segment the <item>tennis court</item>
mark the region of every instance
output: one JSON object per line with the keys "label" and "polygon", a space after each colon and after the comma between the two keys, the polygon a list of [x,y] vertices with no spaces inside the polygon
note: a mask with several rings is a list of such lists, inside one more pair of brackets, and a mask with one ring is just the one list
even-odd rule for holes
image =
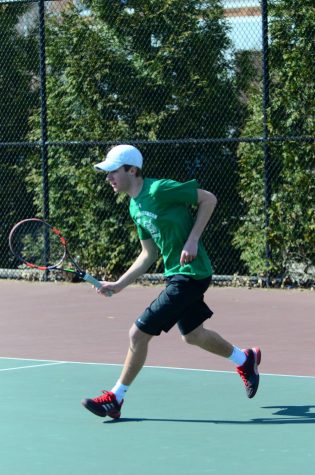
{"label": "tennis court", "polygon": [[0,458],[1,474],[85,474],[89,472],[124,474],[192,474],[201,473],[290,474],[307,473],[315,457],[313,434],[315,419],[315,379],[313,357],[315,292],[225,288],[210,288],[206,295],[207,303],[215,310],[215,316],[206,324],[239,346],[260,345],[263,351],[261,385],[258,395],[251,401],[246,398],[243,386],[231,363],[183,344],[176,330],[153,341],[147,364],[128,393],[121,419],[117,421],[99,418],[84,410],[79,403],[82,398],[98,395],[102,389],[109,389],[119,374],[128,342],[128,328],[139,312],[160,291],[159,287],[129,287],[121,294],[110,299],[101,298],[86,284],[29,283],[13,281],[0,281],[2,316],[0,323],[1,430]]}

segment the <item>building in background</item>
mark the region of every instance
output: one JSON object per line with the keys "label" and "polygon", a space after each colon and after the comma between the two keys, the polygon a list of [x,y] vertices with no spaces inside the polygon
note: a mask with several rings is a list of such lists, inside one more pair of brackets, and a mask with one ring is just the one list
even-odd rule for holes
{"label": "building in background", "polygon": [[262,33],[261,10],[261,2],[258,0],[223,0],[223,3],[226,19],[231,28],[230,33],[230,37],[236,50],[261,50],[262,46]]}

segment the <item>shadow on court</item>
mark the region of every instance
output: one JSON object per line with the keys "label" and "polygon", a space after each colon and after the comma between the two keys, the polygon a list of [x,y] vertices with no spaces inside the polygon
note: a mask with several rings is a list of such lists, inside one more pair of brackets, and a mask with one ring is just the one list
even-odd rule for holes
{"label": "shadow on court", "polygon": [[122,418],[115,420],[105,420],[103,424],[116,424],[132,422],[155,422],[178,423],[211,424],[243,425],[260,425],[306,424],[315,423],[315,413],[310,412],[311,409],[315,407],[314,405],[305,405],[301,406],[266,406],[261,409],[280,409],[272,414],[276,415],[287,416],[289,417],[277,417],[257,418],[251,419],[247,421],[241,420],[195,419],[167,418]]}
{"label": "shadow on court", "polygon": [[[1,393],[0,470],[4,475],[60,475],[96,473],[114,473],[118,475],[162,475],[166,474],[181,475],[242,473],[242,475],[295,475],[308,472],[315,459],[314,438],[315,404],[311,404],[315,389],[315,378],[282,377],[262,374],[260,391],[253,400],[248,400],[236,373],[195,371],[166,368],[145,367],[132,391],[128,394],[121,419],[117,420],[98,418],[81,407],[80,397],[97,394],[102,381],[113,381],[120,369],[118,365],[87,364],[40,360],[21,360],[2,358],[0,362]],[[246,465],[244,468],[244,450],[246,450]],[[19,457],[15,456],[18,445]]]}

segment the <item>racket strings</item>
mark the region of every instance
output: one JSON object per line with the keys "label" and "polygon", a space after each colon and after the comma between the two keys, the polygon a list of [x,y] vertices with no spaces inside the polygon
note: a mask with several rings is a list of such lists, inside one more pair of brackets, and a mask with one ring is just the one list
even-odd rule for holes
{"label": "racket strings", "polygon": [[60,238],[47,223],[37,220],[26,220],[16,227],[11,236],[10,244],[12,252],[23,261],[36,267],[53,267],[59,264],[63,259],[65,252],[65,248],[62,244]]}

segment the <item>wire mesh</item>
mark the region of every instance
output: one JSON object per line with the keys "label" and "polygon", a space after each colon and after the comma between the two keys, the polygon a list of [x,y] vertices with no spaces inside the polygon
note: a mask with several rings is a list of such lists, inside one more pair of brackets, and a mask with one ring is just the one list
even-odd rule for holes
{"label": "wire mesh", "polygon": [[[138,238],[128,214],[127,198],[115,196],[106,184],[104,176],[94,173],[93,164],[103,159],[107,150],[114,144],[130,143],[139,147],[145,158],[144,175],[183,181],[196,178],[201,187],[213,192],[218,197],[218,206],[202,237],[218,275],[249,275],[296,283],[296,269],[305,268],[303,284],[314,281],[315,239],[314,75],[314,56],[312,52],[315,18],[313,2],[277,1],[233,0],[229,1],[163,0],[122,1],[38,1],[0,1],[0,104],[0,182],[1,186],[0,259],[1,277],[9,277],[14,266],[7,243],[9,230],[18,220],[34,216],[44,217],[64,231],[82,265],[99,276],[116,277],[130,265],[139,251]],[[164,271],[160,260],[149,270],[154,275]]]}

